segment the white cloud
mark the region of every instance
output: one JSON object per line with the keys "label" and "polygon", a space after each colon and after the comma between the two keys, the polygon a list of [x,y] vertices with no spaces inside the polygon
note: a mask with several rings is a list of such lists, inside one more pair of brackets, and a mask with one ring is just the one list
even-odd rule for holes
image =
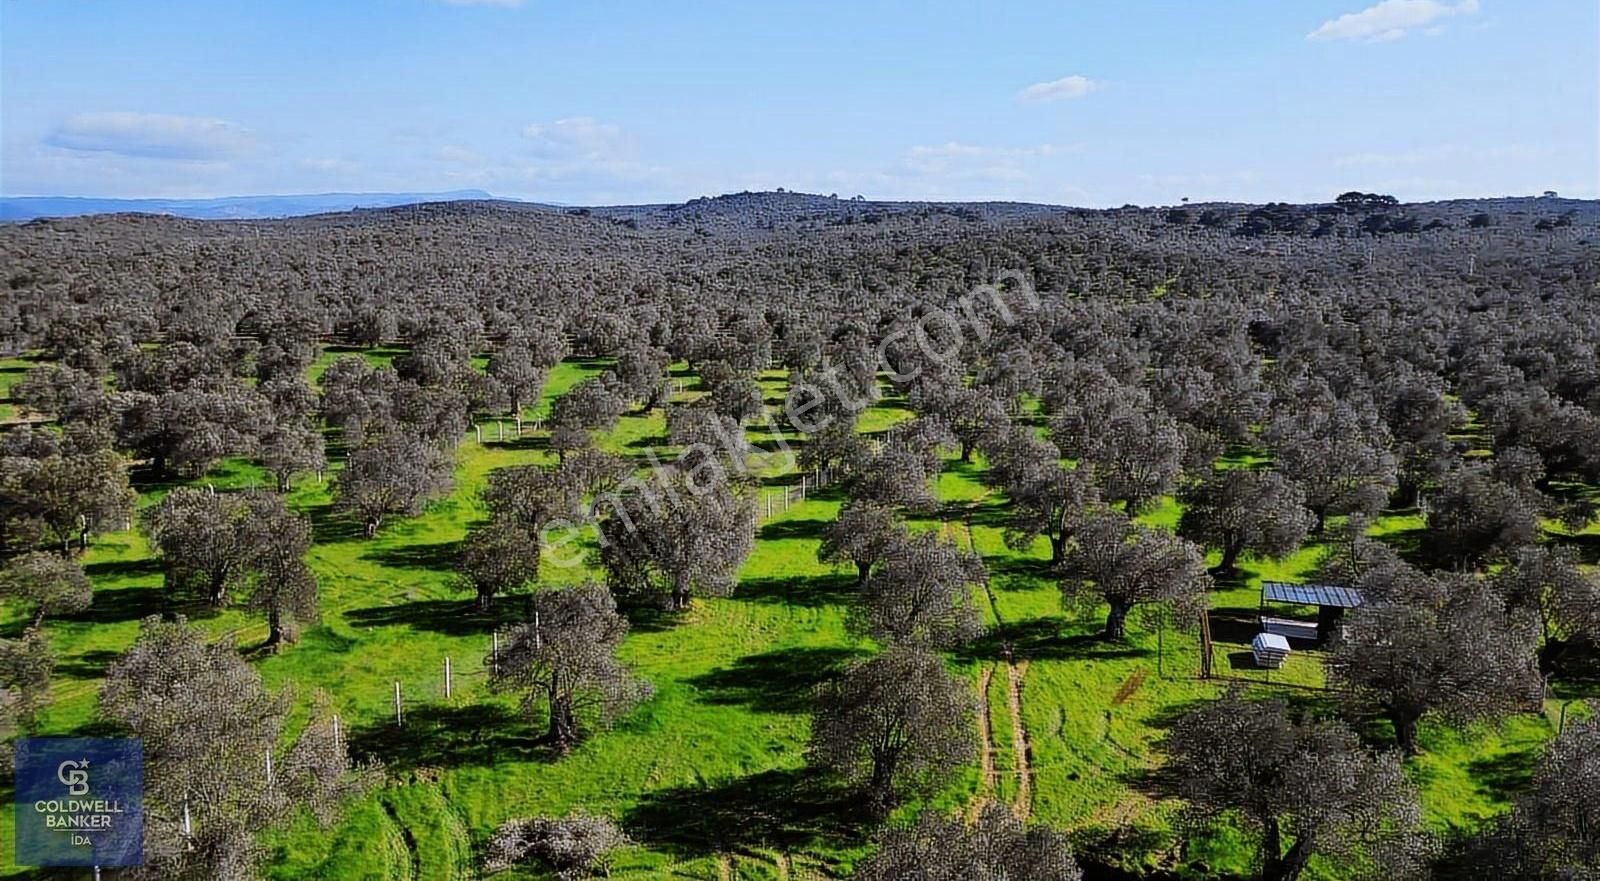
{"label": "white cloud", "polygon": [[125,112],[99,112],[74,115],[63,122],[46,139],[47,145],[73,151],[107,153],[140,158],[188,160],[225,160],[249,153],[256,144],[254,135],[246,129],[222,120],[172,115]]}
{"label": "white cloud", "polygon": [[1437,31],[1439,22],[1452,17],[1473,14],[1480,10],[1479,0],[1461,0],[1452,4],[1441,0],[1384,0],[1359,12],[1349,13],[1324,22],[1306,37],[1311,40],[1361,40],[1371,42],[1380,42],[1400,39],[1416,28],[1425,28],[1431,33]]}
{"label": "white cloud", "polygon": [[1030,102],[1046,102],[1083,97],[1100,88],[1101,84],[1082,75],[1071,75],[1056,80],[1032,84],[1019,91],[1017,95],[1018,99]]}
{"label": "white cloud", "polygon": [[590,117],[570,117],[547,123],[539,123],[526,126],[521,134],[530,142],[534,154],[543,158],[571,161],[602,162],[616,159],[626,152],[626,145],[622,129],[617,125],[601,122]]}

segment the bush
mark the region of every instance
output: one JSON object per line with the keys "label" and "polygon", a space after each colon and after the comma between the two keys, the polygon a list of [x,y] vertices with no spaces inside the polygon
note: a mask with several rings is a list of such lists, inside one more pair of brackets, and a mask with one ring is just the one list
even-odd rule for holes
{"label": "bush", "polygon": [[572,881],[606,873],[611,852],[631,843],[625,833],[609,818],[575,813],[563,819],[541,817],[512,819],[498,826],[486,847],[485,870],[490,873],[502,871],[515,865],[536,861],[552,871],[563,881]]}

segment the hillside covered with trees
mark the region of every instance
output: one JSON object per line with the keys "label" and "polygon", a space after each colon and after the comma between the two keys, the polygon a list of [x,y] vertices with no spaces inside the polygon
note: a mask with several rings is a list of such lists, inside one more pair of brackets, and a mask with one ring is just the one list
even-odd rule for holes
{"label": "hillside covered with trees", "polygon": [[[1096,211],[1014,203],[895,203],[775,191],[660,205],[574,208],[487,201],[446,202],[276,220],[200,221],[133,213],[0,224],[0,732],[142,738],[147,814],[141,878],[1300,879],[1600,880],[1600,203],[1544,198],[1411,204],[1358,191],[1319,205],[1203,204]],[[1271,601],[1263,584],[1339,588],[1361,598],[1346,609]],[[1288,660],[1263,662],[1258,633],[1283,626]]]}

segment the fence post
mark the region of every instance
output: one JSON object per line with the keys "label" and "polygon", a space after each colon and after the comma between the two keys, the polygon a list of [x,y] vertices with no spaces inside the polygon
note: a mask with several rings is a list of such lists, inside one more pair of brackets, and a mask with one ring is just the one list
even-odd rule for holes
{"label": "fence post", "polygon": [[444,690],[445,696],[448,700],[452,695],[452,670],[450,657],[446,656],[444,660]]}
{"label": "fence post", "polygon": [[497,420],[496,425],[497,425],[498,439],[499,441],[503,442],[505,438],[504,425],[503,423]]}
{"label": "fence post", "polygon": [[396,721],[396,726],[403,726],[403,713],[401,687],[399,681],[394,681],[393,685],[394,689],[394,705]]}
{"label": "fence post", "polygon": [[474,424],[474,426],[476,437],[476,442],[480,444],[483,442],[482,427],[480,424]]}

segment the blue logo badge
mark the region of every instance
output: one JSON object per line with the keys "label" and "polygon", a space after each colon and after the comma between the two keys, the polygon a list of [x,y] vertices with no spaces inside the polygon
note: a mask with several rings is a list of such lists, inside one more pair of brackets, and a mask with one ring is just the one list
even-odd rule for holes
{"label": "blue logo badge", "polygon": [[42,738],[20,738],[15,745],[16,792],[16,865],[125,867],[143,864],[143,754],[141,741],[133,738]]}

